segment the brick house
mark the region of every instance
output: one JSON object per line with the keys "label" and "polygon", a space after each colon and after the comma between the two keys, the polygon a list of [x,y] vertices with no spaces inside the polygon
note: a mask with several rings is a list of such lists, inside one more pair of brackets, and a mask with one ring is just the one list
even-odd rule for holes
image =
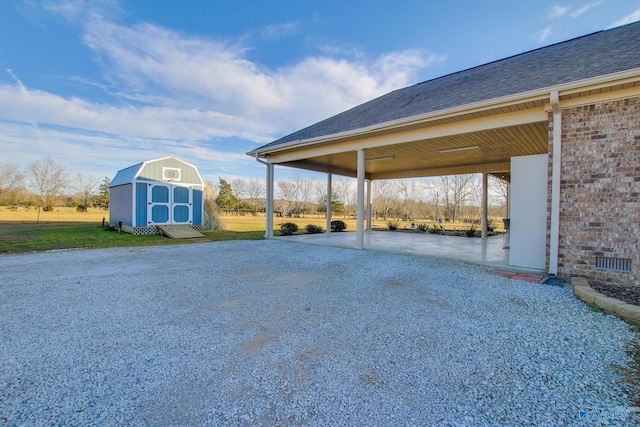
{"label": "brick house", "polygon": [[272,237],[273,170],[275,164],[327,173],[330,194],[331,174],[357,177],[357,246],[363,249],[365,224],[370,224],[371,183],[377,180],[475,173],[483,175],[483,236],[486,236],[486,186],[488,174],[510,181],[510,203],[511,235],[509,265],[542,270],[565,279],[577,276],[600,282],[640,286],[640,21],[541,48],[394,91],[274,141],[248,153],[267,166],[267,237]]}

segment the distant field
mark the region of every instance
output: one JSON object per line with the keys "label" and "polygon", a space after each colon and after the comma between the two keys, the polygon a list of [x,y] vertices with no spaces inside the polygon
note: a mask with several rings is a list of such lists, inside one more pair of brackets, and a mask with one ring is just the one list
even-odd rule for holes
{"label": "distant field", "polygon": [[[51,212],[40,212],[40,222],[44,224],[67,223],[71,222],[80,223],[89,223],[102,224],[103,217],[108,223],[109,217],[108,211],[96,209],[91,209],[87,212],[77,212],[75,208],[65,207],[60,207]],[[255,216],[251,215],[240,216],[236,215],[221,215],[223,227],[226,231],[240,232],[257,231],[265,231],[265,217],[263,212]],[[12,223],[35,224],[38,217],[37,209],[11,211],[5,206],[0,208],[0,227],[5,223]],[[281,224],[285,222],[294,222],[303,230],[309,223],[326,228],[326,220],[323,216],[311,215],[304,218],[283,218],[274,216],[274,230],[278,230]],[[412,222],[416,224],[425,223],[433,226],[434,221],[426,219],[417,219],[413,221],[397,221],[400,228],[410,228]],[[347,231],[356,231],[356,225],[355,218],[344,218],[339,215],[333,219],[344,221],[347,225]],[[442,226],[446,229],[452,229],[465,230],[469,228],[469,224],[463,223],[443,223]],[[377,219],[373,221],[373,226],[379,228],[386,228],[388,221]],[[495,231],[503,231],[503,225],[501,220],[494,220]]]}
{"label": "distant field", "polygon": [[[110,212],[98,209],[89,209],[89,212],[77,212],[75,208],[65,207],[61,207],[49,212],[40,211],[39,218],[42,223],[80,222],[93,223],[101,223],[103,218],[108,222]],[[0,206],[0,226],[2,222],[21,223],[31,223],[35,224],[38,217],[38,209],[32,208],[28,210],[21,209],[13,211],[4,206]]]}
{"label": "distant field", "polygon": [[[265,229],[265,214],[240,216],[232,215],[221,215],[223,230],[205,232],[205,238],[176,240],[157,235],[145,236],[136,236],[103,230],[102,221],[109,222],[108,212],[91,208],[89,212],[78,212],[73,208],[57,208],[51,212],[40,212],[38,225],[38,210],[11,210],[6,207],[0,207],[0,254],[72,248],[103,248],[108,247],[161,245],[230,240],[258,240],[263,238]],[[326,218],[313,215],[305,218],[284,218],[274,217],[274,234],[278,236],[281,223],[292,222],[298,225],[301,234],[309,223],[326,228]],[[356,221],[352,218],[342,218],[338,216],[333,219],[344,221],[347,225],[347,231],[356,231]],[[468,224],[446,223],[442,225],[448,229],[464,230],[469,228]],[[387,221],[375,220],[373,228],[387,228]],[[411,222],[399,222],[399,228],[411,228]],[[434,221],[422,220],[414,220],[416,225],[422,222],[432,225]],[[497,231],[503,230],[501,220]]]}

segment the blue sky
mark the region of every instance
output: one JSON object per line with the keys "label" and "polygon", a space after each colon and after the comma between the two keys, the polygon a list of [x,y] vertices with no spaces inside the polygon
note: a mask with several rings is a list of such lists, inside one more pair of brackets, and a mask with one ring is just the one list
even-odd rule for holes
{"label": "blue sky", "polygon": [[[150,0],[0,0],[0,150],[2,159],[25,167],[29,162],[49,156],[66,167],[68,173],[113,177],[118,170],[142,161],[172,154],[199,167],[204,179],[264,178],[264,167],[245,155],[247,151],[392,90],[547,45],[640,19],[640,0],[535,1],[491,0],[406,1],[284,0],[280,1]],[[287,179],[297,171],[278,167],[275,179]]]}

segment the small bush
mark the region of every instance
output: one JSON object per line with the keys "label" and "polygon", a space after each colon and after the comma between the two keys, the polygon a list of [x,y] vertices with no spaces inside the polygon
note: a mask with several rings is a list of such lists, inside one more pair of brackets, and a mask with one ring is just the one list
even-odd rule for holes
{"label": "small bush", "polygon": [[427,224],[425,223],[420,223],[417,225],[417,229],[423,232],[429,231],[428,230],[429,228]]}
{"label": "small bush", "polygon": [[295,223],[287,222],[288,223],[283,223],[280,228],[281,235],[292,235],[298,231],[298,227]]}
{"label": "small bush", "polygon": [[467,229],[465,233],[467,237],[475,237],[476,235],[476,228],[473,224],[469,229]]}
{"label": "small bush", "polygon": [[310,224],[306,226],[306,230],[307,234],[318,234],[323,232],[324,230],[319,226],[312,224]]}
{"label": "small bush", "polygon": [[389,221],[387,224],[389,230],[394,231],[398,229],[399,225],[397,221]]}
{"label": "small bush", "polygon": [[433,226],[426,231],[428,231],[432,234],[444,234],[444,227],[433,224]]}
{"label": "small bush", "polygon": [[333,231],[340,232],[346,229],[348,227],[347,226],[343,221],[339,220],[334,220],[336,221],[331,221],[331,230]]}

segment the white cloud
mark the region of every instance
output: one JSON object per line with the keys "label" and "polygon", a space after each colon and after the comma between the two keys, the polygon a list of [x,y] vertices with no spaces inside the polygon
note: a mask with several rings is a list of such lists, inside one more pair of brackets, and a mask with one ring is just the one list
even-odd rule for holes
{"label": "white cloud", "polygon": [[[299,30],[295,23],[268,27],[241,41],[215,40],[187,35],[147,23],[124,26],[107,19],[96,8],[86,12],[87,2],[55,3],[55,12],[83,25],[83,41],[95,54],[104,71],[103,80],[92,81],[85,76],[71,76],[69,82],[102,90],[115,100],[109,104],[78,97],[68,97],[25,86],[11,70],[6,70],[16,83],[0,85],[0,127],[5,133],[0,135],[0,149],[29,161],[49,155],[64,163],[60,153],[66,153],[69,166],[95,164],[104,156],[110,158],[106,167],[126,167],[134,162],[169,154],[173,154],[195,164],[214,162],[219,173],[240,174],[251,167],[259,168],[256,162],[244,154],[258,143],[264,143],[387,92],[413,83],[418,71],[445,58],[417,50],[393,52],[375,58],[359,53],[340,59],[325,54],[307,57],[285,67],[267,68],[247,59],[246,52],[252,47],[243,44],[256,35],[266,38],[286,37]],[[231,141],[246,141],[236,150],[227,144],[214,149],[212,144]]]}
{"label": "white cloud", "polygon": [[640,20],[640,9],[637,10],[625,16],[621,19],[615,22],[611,27],[615,27],[628,24]]}
{"label": "white cloud", "polygon": [[537,41],[542,42],[546,41],[548,37],[552,34],[552,29],[551,27],[547,27],[537,32],[535,38]]}
{"label": "white cloud", "polygon": [[295,64],[277,69],[268,69],[248,60],[244,55],[248,47],[228,42],[192,37],[146,23],[126,27],[101,19],[86,20],[84,42],[97,54],[104,65],[106,84],[75,76],[74,81],[97,88],[108,88],[110,94],[120,97],[121,101],[113,105],[102,105],[78,98],[64,98],[58,95],[35,90],[27,90],[13,74],[20,91],[11,86],[0,86],[0,114],[14,121],[47,123],[99,132],[137,137],[152,138],[205,140],[217,137],[238,137],[263,143],[385,93],[412,83],[417,71],[445,58],[416,50],[389,53],[378,58],[368,59],[363,55],[353,59],[337,59],[327,56],[307,57]]}
{"label": "white cloud", "polygon": [[[265,137],[271,137],[331,115],[388,91],[411,83],[417,71],[443,58],[415,50],[391,53],[370,61],[363,58],[355,60],[338,59],[324,56],[309,57],[291,66],[275,69],[268,69],[246,59],[244,55],[247,48],[241,45],[212,40],[192,38],[149,24],[142,24],[132,27],[123,27],[113,23],[99,20],[88,24],[85,43],[98,53],[109,66],[109,78],[129,89],[129,100],[144,100],[145,94],[154,93],[156,98],[148,101],[161,102],[174,108],[194,107],[202,110],[211,109],[255,123],[253,128],[263,128]],[[165,96],[164,100],[158,100],[157,96]]]}
{"label": "white cloud", "polygon": [[298,33],[298,24],[294,23],[284,23],[286,24],[272,25],[268,26],[257,31],[257,35],[263,39],[268,40],[274,40],[293,35]]}
{"label": "white cloud", "polygon": [[561,18],[567,14],[570,9],[570,6],[566,6],[554,5],[551,10],[548,16],[548,18],[552,20],[555,19]]}
{"label": "white cloud", "polygon": [[26,93],[26,89],[24,85],[20,79],[14,74],[12,69],[6,69],[5,71],[11,76],[14,81],[15,81],[16,85],[22,93]]}
{"label": "white cloud", "polygon": [[603,2],[601,1],[597,1],[590,3],[570,13],[569,16],[574,19],[580,16],[589,10],[601,4]]}
{"label": "white cloud", "polygon": [[198,166],[202,174],[214,176],[230,174],[255,174],[262,177],[263,168],[240,150],[236,152],[221,151],[212,146],[189,141],[162,140],[115,135],[109,135],[84,132],[74,129],[43,126],[35,128],[23,123],[0,122],[0,151],[11,155],[6,156],[6,160],[24,167],[29,162],[51,156],[66,167],[69,172],[97,176],[112,176],[120,169],[142,161],[169,155],[173,155]]}
{"label": "white cloud", "polygon": [[18,122],[42,123],[94,132],[117,135],[125,135],[135,138],[150,138],[174,140],[181,139],[203,140],[218,137],[237,137],[264,142],[268,140],[265,136],[265,130],[259,127],[257,123],[216,112],[191,109],[170,108],[162,106],[120,107],[93,103],[77,98],[66,99],[57,95],[39,91],[30,91],[18,86],[0,85],[0,118]]}

